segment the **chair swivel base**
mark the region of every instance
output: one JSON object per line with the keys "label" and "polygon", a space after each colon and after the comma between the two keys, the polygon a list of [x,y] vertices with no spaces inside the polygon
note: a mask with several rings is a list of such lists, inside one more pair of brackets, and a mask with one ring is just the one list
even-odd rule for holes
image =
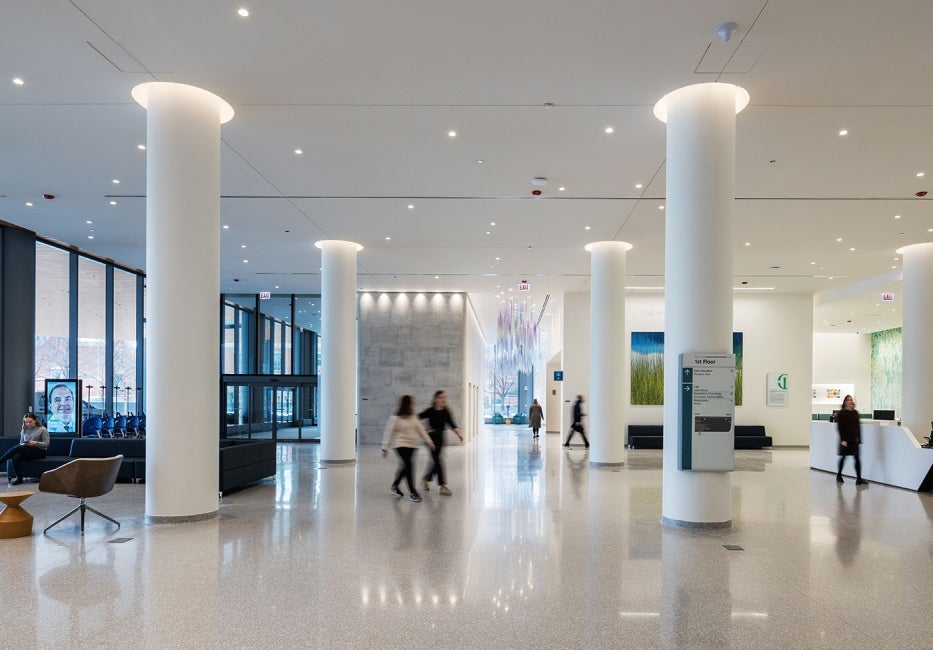
{"label": "chair swivel base", "polygon": [[85,521],[85,511],[87,510],[113,523],[119,528],[122,525],[117,521],[106,515],[87,505],[83,497],[79,505],[44,529],[43,534],[47,534],[49,530],[80,510],[80,529],[81,535],[84,535]]}

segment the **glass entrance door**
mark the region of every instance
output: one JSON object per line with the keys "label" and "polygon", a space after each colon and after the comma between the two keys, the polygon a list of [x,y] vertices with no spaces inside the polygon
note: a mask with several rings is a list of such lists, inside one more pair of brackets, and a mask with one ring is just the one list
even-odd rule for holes
{"label": "glass entrance door", "polygon": [[224,400],[223,427],[223,437],[234,439],[270,439],[288,441],[313,441],[319,439],[316,416],[317,377],[295,378],[285,381],[264,376],[225,376],[223,387]]}

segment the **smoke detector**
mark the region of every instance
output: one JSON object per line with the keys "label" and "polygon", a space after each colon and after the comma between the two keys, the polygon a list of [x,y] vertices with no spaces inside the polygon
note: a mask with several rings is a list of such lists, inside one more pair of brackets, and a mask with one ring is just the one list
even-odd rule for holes
{"label": "smoke detector", "polygon": [[533,177],[531,180],[531,184],[534,186],[538,186],[542,187],[547,185],[548,181],[547,177]]}

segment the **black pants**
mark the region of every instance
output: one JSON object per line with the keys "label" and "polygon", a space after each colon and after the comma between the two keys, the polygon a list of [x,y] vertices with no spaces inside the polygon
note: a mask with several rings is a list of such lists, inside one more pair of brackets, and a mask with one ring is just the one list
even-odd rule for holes
{"label": "black pants", "polygon": [[[853,453],[855,454],[850,454],[854,459],[857,480],[861,480],[861,468],[860,457],[858,453]],[[845,459],[848,455],[840,455],[838,466],[837,476],[840,477],[842,476],[842,472]]]}
{"label": "black pants", "polygon": [[20,462],[44,458],[46,455],[46,450],[33,445],[25,445],[21,444],[13,447],[0,457],[0,466],[7,461],[12,461],[13,471],[11,475],[8,471],[8,479],[18,478],[22,477],[22,472]]}
{"label": "black pants", "polygon": [[406,480],[411,494],[417,494],[414,483],[413,474],[413,456],[416,448],[399,447],[395,449],[401,461],[394,480],[392,484],[392,488],[397,488],[404,477]]}
{"label": "black pants", "polygon": [[570,441],[573,437],[574,433],[578,432],[583,438],[586,447],[589,447],[589,443],[586,437],[584,428],[582,423],[574,423],[571,427],[571,429],[565,442],[565,446],[570,444]]}
{"label": "black pants", "polygon": [[443,445],[443,432],[439,433],[432,431],[429,435],[435,446],[431,453],[433,462],[429,470],[423,477],[425,481],[431,481],[436,475],[438,484],[441,486],[446,485],[444,470],[441,459],[441,452]]}

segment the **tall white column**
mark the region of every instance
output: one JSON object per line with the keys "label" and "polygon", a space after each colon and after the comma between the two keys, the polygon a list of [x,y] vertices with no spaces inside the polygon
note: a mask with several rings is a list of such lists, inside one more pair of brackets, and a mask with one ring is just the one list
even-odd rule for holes
{"label": "tall white column", "polygon": [[684,87],[666,95],[655,107],[654,114],[667,124],[665,275],[664,432],[662,521],[670,526],[715,527],[731,525],[731,475],[726,472],[681,471],[677,467],[677,442],[680,353],[732,353],[733,302],[733,222],[736,114],[748,103],[748,92],[731,84],[709,83]]}
{"label": "tall white column", "polygon": [[180,522],[216,516],[218,510],[219,362],[219,338],[218,315],[220,239],[220,125],[233,118],[233,109],[222,99],[202,89],[180,84],[155,82],[135,86],[131,96],[147,110],[146,292],[146,353],[145,384],[147,408],[146,517],[151,522]]}
{"label": "tall white column", "polygon": [[589,244],[584,248],[591,253],[590,385],[591,389],[589,412],[590,465],[595,466],[618,466],[624,464],[625,454],[624,416],[619,407],[625,400],[625,270],[626,252],[632,248],[630,243],[615,241],[603,241]]}
{"label": "tall white column", "polygon": [[352,242],[335,240],[325,240],[314,243],[322,252],[322,342],[320,412],[321,461],[328,463],[355,463],[356,437],[356,389],[358,328],[356,314],[356,267],[357,253],[363,246]]}
{"label": "tall white column", "polygon": [[933,242],[913,244],[896,251],[903,256],[903,268],[902,391],[901,421],[919,440],[929,434],[933,412],[933,325]]}

